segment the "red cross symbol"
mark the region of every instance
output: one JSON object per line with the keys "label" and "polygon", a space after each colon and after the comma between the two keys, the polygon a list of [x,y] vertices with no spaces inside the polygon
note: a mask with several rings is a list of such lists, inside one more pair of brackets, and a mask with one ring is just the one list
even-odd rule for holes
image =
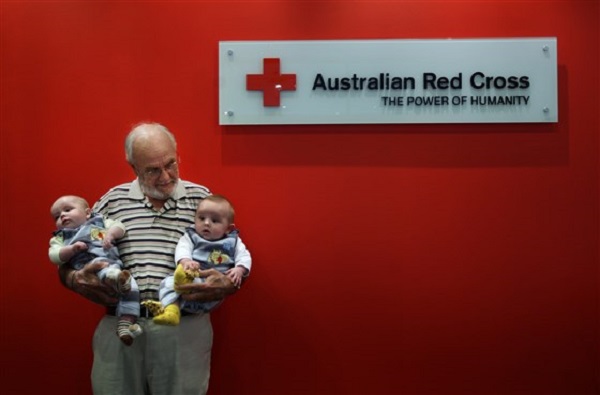
{"label": "red cross symbol", "polygon": [[252,91],[263,91],[263,106],[268,107],[280,107],[280,92],[283,90],[296,90],[296,74],[280,74],[280,58],[263,58],[263,74],[246,74],[246,89]]}

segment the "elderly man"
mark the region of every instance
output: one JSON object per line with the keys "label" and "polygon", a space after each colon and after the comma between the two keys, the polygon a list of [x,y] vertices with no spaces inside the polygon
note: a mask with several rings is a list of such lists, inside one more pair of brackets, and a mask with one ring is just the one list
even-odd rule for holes
{"label": "elderly man", "polygon": [[[94,211],[122,222],[128,231],[118,244],[121,260],[137,282],[142,300],[158,300],[158,290],[161,280],[175,271],[174,250],[186,227],[193,225],[197,204],[211,192],[205,187],[179,179],[177,146],[175,138],[162,124],[144,123],[136,126],[128,135],[125,142],[126,158],[138,178],[132,182],[114,187],[95,204]],[[108,306],[107,313],[98,324],[93,339],[94,359],[91,378],[94,394],[119,395],[150,394],[154,395],[205,394],[208,387],[212,341],[212,328],[209,314],[183,315],[179,326],[154,325],[150,312],[142,307],[139,323],[144,333],[129,347],[124,345],[115,334],[116,320],[113,307],[117,300],[112,290],[98,281],[95,272],[101,268],[103,263],[89,265],[78,271],[60,268],[60,278],[64,285],[92,301]],[[186,284],[184,299],[201,301],[218,300],[236,291],[236,286],[225,276],[213,270],[208,272],[205,284]]]}

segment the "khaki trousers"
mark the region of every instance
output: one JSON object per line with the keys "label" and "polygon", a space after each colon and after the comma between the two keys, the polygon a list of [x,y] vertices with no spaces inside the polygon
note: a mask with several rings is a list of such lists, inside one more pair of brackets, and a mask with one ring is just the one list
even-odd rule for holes
{"label": "khaki trousers", "polygon": [[180,326],[167,326],[154,324],[151,318],[140,318],[138,322],[145,333],[135,339],[133,345],[127,346],[120,341],[116,333],[117,317],[107,315],[102,318],[95,331],[93,341],[94,357],[91,378],[94,395],[206,395],[210,374],[210,365],[213,334],[209,314],[181,316]]}

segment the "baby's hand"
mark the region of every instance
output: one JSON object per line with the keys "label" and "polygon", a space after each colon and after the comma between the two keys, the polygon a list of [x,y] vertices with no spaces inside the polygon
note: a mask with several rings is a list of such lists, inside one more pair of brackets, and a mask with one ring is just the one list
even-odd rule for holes
{"label": "baby's hand", "polygon": [[111,236],[107,234],[106,234],[103,240],[103,248],[105,249],[109,249],[114,246],[114,238]]}
{"label": "baby's hand", "polygon": [[186,271],[196,271],[200,269],[200,267],[199,263],[193,260],[189,259],[181,259],[179,263],[181,264],[185,272]]}
{"label": "baby's hand", "polygon": [[71,247],[74,253],[78,253],[84,251],[86,251],[88,248],[87,244],[81,241],[77,241],[79,242],[75,242]]}
{"label": "baby's hand", "polygon": [[245,269],[241,266],[237,266],[237,267],[231,269],[226,272],[227,275],[231,280],[235,286],[239,288],[241,285],[242,280],[245,273]]}

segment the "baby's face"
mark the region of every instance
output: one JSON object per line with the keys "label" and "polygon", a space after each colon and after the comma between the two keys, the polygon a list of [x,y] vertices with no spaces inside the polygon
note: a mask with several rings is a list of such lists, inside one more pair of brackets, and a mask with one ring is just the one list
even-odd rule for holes
{"label": "baby's face", "polygon": [[75,228],[86,222],[89,217],[89,208],[85,207],[81,202],[69,197],[65,197],[57,200],[53,205],[51,209],[51,214],[54,219],[58,229],[69,228]]}
{"label": "baby's face", "polygon": [[229,208],[228,204],[205,200],[203,200],[199,205],[196,212],[195,223],[195,231],[206,240],[218,240],[224,237],[229,232],[233,230],[233,226],[230,222],[229,217]]}

